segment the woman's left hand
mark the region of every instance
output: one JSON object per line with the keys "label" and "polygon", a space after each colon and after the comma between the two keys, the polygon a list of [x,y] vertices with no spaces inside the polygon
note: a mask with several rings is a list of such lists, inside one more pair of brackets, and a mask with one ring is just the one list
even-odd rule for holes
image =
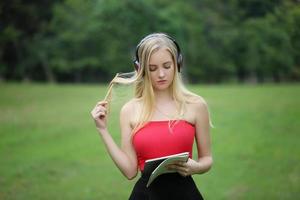
{"label": "woman's left hand", "polygon": [[168,169],[171,169],[176,171],[181,175],[185,177],[196,173],[199,165],[199,163],[194,160],[189,158],[187,162],[182,162],[180,161],[173,164],[168,165]]}

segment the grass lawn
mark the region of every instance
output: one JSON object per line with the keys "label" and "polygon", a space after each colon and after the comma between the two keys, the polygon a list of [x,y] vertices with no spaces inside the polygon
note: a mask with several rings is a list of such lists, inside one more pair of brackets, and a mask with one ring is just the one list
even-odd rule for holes
{"label": "grass lawn", "polygon": [[[97,101],[104,97],[107,86],[86,85],[5,84],[1,82],[0,87],[0,199],[10,200],[14,199],[31,200],[35,199],[52,200],[82,199],[86,200],[103,199],[122,200],[127,199],[136,180],[130,181],[123,177],[109,157],[95,129],[94,124],[90,115],[90,111]],[[195,175],[194,178],[204,197],[209,200],[234,199],[248,200],[259,199],[297,199],[300,195],[300,137],[300,84],[294,85],[203,85],[188,86],[191,90],[204,97],[209,104],[214,127],[211,132],[214,161],[214,165],[209,173],[202,175]],[[112,135],[119,143],[118,122],[118,115],[110,118]]]}

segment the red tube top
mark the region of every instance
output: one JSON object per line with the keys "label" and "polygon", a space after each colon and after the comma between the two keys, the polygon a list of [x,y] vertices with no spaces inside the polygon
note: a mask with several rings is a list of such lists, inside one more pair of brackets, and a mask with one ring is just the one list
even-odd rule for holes
{"label": "red tube top", "polygon": [[150,121],[143,127],[136,132],[133,137],[133,145],[135,149],[137,155],[139,170],[143,171],[146,160],[169,155],[174,154],[185,152],[189,152],[189,157],[192,158],[192,152],[195,134],[195,127],[190,123],[184,120],[174,121],[171,122],[171,132],[169,126],[169,121]]}

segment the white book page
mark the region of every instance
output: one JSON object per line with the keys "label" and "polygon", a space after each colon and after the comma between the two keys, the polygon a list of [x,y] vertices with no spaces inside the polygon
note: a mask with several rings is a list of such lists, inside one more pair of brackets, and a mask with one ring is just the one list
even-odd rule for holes
{"label": "white book page", "polygon": [[155,178],[162,174],[169,173],[173,173],[177,171],[173,170],[167,169],[167,166],[176,162],[179,161],[187,162],[189,155],[188,151],[187,153],[186,151],[185,153],[173,155],[172,156],[168,156],[168,158],[166,159],[154,170],[149,178],[147,185],[147,187],[153,182]]}

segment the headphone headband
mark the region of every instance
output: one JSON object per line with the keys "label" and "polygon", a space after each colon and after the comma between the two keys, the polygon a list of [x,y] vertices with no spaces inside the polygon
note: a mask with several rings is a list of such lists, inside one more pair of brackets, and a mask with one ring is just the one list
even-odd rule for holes
{"label": "headphone headband", "polygon": [[[140,66],[138,52],[140,47],[143,43],[149,39],[153,38],[158,37],[158,34],[150,34],[143,38],[139,44],[137,45],[135,53],[135,59],[133,61],[136,72],[137,71],[140,69]],[[177,59],[176,57],[177,63],[177,69],[179,73],[181,68],[182,67],[183,61],[183,59],[180,48],[178,44],[175,39],[170,36],[166,34],[160,34],[163,36],[172,41],[176,47],[177,53]]]}

